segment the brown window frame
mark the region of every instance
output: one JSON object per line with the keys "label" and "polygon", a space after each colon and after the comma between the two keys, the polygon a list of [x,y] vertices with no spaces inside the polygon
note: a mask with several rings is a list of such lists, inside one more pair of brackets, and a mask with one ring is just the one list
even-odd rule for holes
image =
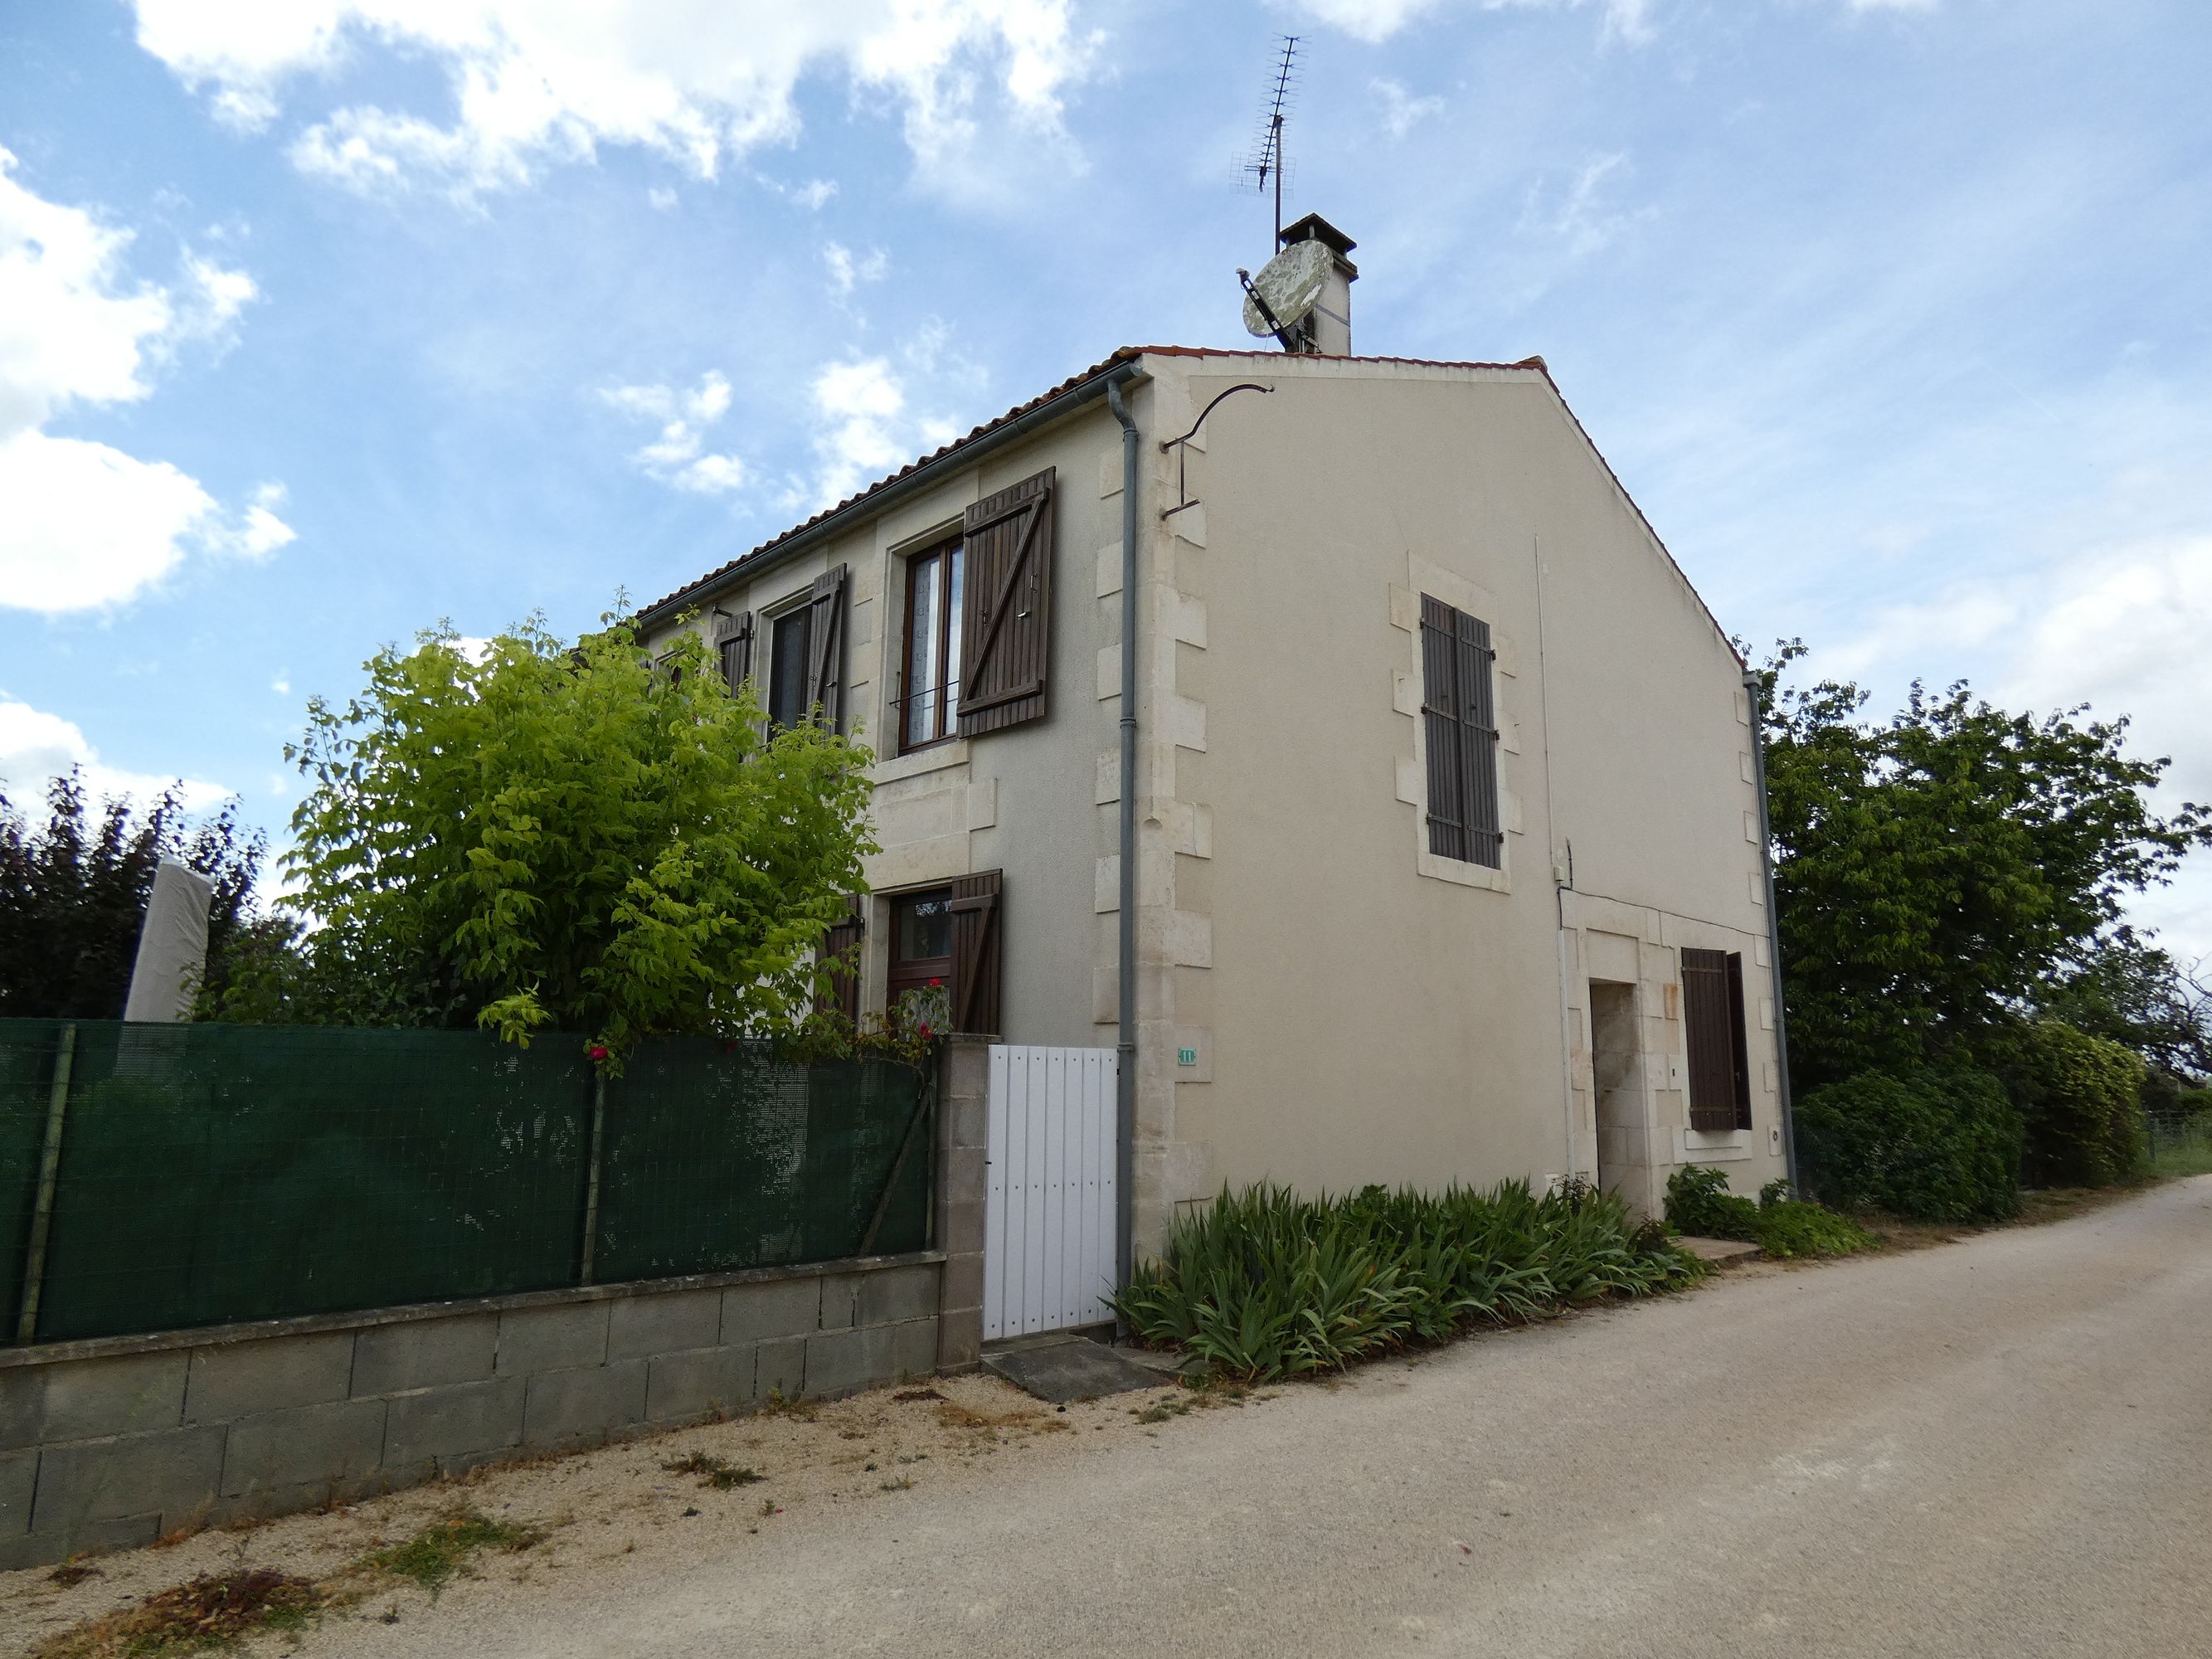
{"label": "brown window frame", "polygon": [[[959,736],[958,678],[942,671],[953,665],[954,642],[963,635],[962,603],[956,599],[951,577],[957,562],[965,579],[964,536],[954,535],[906,559],[899,695],[894,704],[898,754],[912,753],[948,742]],[[915,578],[921,567],[936,566],[937,623],[934,646],[940,669],[939,684],[919,691],[914,690],[915,606],[919,584]],[[912,734],[908,704],[920,695],[936,698],[931,719],[932,732],[919,738]]]}
{"label": "brown window frame", "polygon": [[[947,988],[953,983],[955,954],[954,931],[949,909],[955,894],[951,884],[888,895],[890,910],[886,953],[885,1007],[895,1006],[902,996],[910,990],[928,988],[933,980]],[[901,955],[904,938],[903,913],[916,904],[933,902],[945,907],[947,949],[942,957],[904,958]]]}

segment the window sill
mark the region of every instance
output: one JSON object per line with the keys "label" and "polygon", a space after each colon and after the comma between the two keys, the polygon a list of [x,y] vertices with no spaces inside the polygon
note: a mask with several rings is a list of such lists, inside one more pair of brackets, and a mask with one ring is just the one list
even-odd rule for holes
{"label": "window sill", "polygon": [[878,761],[869,769],[870,782],[879,785],[966,764],[969,758],[969,740],[955,738]]}
{"label": "window sill", "polygon": [[1461,886],[1509,893],[1512,890],[1507,871],[1438,855],[1423,848],[1417,850],[1417,873],[1421,876],[1448,882]]}
{"label": "window sill", "polygon": [[1674,1132],[1676,1162],[1708,1164],[1748,1160],[1753,1156],[1753,1130],[1706,1132],[1678,1127]]}

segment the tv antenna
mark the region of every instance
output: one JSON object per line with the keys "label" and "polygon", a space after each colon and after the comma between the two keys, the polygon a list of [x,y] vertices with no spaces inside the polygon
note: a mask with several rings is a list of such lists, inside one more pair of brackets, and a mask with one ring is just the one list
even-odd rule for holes
{"label": "tv antenna", "polygon": [[1240,170],[1252,186],[1262,194],[1273,188],[1275,241],[1271,246],[1279,246],[1282,227],[1282,198],[1285,167],[1284,131],[1286,118],[1294,103],[1300,72],[1297,61],[1300,36],[1279,36],[1279,49],[1270,70],[1262,112],[1251,149]]}

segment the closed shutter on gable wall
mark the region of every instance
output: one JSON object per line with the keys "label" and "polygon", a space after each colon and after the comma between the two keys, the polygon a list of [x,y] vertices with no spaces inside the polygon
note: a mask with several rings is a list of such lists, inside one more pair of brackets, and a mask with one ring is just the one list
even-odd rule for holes
{"label": "closed shutter on gable wall", "polygon": [[1690,1091],[1690,1128],[1703,1133],[1751,1127],[1747,1021],[1743,1005],[1741,954],[1685,947],[1680,955]]}
{"label": "closed shutter on gable wall", "polygon": [[1492,685],[1493,653],[1488,623],[1424,594],[1421,599],[1424,731],[1426,757],[1430,850],[1436,855],[1501,868],[1503,836],[1495,755],[1498,736]]}
{"label": "closed shutter on gable wall", "polygon": [[959,689],[959,735],[969,738],[1040,717],[1046,713],[1049,665],[1051,575],[1054,549],[1054,471],[1049,468],[968,508],[963,517],[964,577],[962,623],[962,683]]}
{"label": "closed shutter on gable wall", "polygon": [[1003,872],[991,870],[958,878],[951,884],[950,909],[952,925],[952,982],[951,1014],[954,1031],[971,1035],[1002,1035],[1000,1002]]}

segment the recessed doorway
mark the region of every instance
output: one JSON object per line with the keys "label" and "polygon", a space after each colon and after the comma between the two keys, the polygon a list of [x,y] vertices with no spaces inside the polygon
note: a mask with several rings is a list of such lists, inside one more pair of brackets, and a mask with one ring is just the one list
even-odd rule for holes
{"label": "recessed doorway", "polygon": [[1646,1200],[1644,1177],[1648,1164],[1636,986],[1592,980],[1588,986],[1596,1136],[1597,1185],[1641,1206]]}

